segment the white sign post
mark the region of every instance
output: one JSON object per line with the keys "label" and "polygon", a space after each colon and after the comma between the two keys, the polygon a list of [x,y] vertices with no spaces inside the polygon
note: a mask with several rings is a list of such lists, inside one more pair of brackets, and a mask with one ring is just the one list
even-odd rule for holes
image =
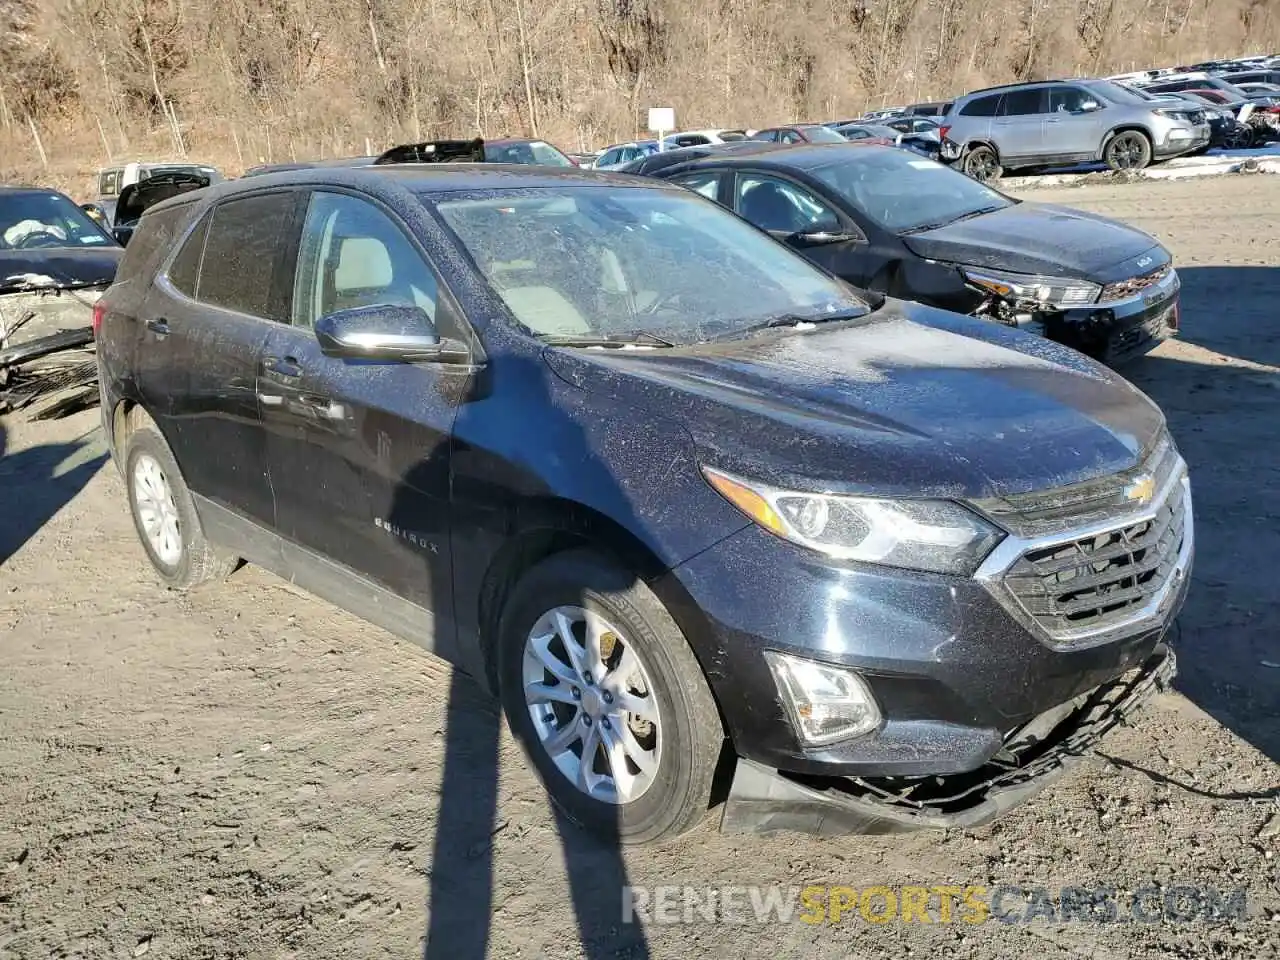
{"label": "white sign post", "polygon": [[675,130],[675,116],[674,109],[670,107],[649,108],[648,115],[648,129],[657,135],[659,151],[665,150],[664,137]]}

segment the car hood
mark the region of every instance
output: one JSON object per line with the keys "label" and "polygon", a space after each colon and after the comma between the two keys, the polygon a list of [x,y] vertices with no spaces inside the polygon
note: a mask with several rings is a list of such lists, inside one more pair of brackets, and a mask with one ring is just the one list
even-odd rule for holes
{"label": "car hood", "polygon": [[[920,257],[971,266],[1002,269],[1020,273],[1070,277],[1104,283],[1131,277],[1125,265],[1160,246],[1152,236],[1114,220],[1066,207],[1022,202],[998,211],[903,238],[908,247]],[[1162,250],[1156,265],[1169,259]]]}
{"label": "car hood", "polygon": [[73,286],[89,284],[111,283],[123,252],[123,247],[113,244],[94,247],[50,247],[25,250],[0,250],[0,285],[10,278],[28,276],[32,285],[40,285],[36,278],[50,278],[59,286]]}
{"label": "car hood", "polygon": [[1125,380],[1083,356],[1043,339],[931,308],[889,300],[863,321],[684,348],[647,350],[546,348],[546,361],[564,379],[582,389],[681,423],[692,434],[702,462],[788,488],[896,495],[980,498],[1052,488],[1131,468],[1158,437],[1165,421],[1159,409]]}

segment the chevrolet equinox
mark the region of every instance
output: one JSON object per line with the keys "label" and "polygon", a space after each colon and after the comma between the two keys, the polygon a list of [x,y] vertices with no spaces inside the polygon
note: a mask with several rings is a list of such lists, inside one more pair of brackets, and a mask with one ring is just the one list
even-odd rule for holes
{"label": "chevrolet equinox", "polygon": [[178,590],[227,576],[240,561],[257,563],[451,661],[500,695],[508,721],[554,800],[576,821],[638,843],[678,835],[720,804],[723,830],[884,831],[984,823],[1049,782],[1173,675],[1174,657],[1162,639],[1187,590],[1193,543],[1189,478],[1159,409],[1126,381],[1070,349],[977,319],[855,290],[717,204],[674,185],[610,174],[496,165],[405,165],[297,170],[219,184],[165,201],[146,212],[95,317],[104,423],[142,545],[163,583]]}

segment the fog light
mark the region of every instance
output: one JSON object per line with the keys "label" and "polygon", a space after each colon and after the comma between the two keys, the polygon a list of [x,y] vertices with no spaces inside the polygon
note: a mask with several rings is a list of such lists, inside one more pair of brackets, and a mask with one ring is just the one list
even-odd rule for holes
{"label": "fog light", "polygon": [[880,723],[880,711],[865,681],[852,669],[832,664],[826,664],[783,653],[767,651],[764,655],[772,672],[784,705],[800,740],[807,745],[822,745],[860,735],[875,729]]}

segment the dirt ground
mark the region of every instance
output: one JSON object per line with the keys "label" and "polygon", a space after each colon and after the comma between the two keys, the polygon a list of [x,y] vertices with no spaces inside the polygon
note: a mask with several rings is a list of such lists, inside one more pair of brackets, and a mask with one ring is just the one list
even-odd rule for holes
{"label": "dirt ground", "polygon": [[[1199,542],[1193,590],[1178,633],[1180,692],[1159,697],[1136,725],[1110,734],[1100,758],[996,824],[979,830],[885,838],[817,839],[795,835],[721,836],[712,817],[692,837],[663,848],[616,853],[561,827],[484,696],[438,661],[257,569],[243,569],[225,584],[185,597],[164,592],[152,578],[129,522],[121,481],[104,458],[94,412],[52,424],[6,421],[0,489],[0,957],[315,958],[422,957],[429,926],[439,938],[428,958],[506,957],[954,957],[1010,959],[1280,956],[1280,888],[1277,877],[1280,794],[1280,523],[1280,178],[1255,177],[1040,191],[1026,196],[1116,215],[1157,234],[1174,249],[1184,281],[1184,336],[1126,371],[1164,407],[1192,470]],[[1248,918],[1226,922],[869,923],[855,911],[837,923],[767,922],[623,923],[620,886],[979,885],[1247,888]],[[468,815],[496,790],[498,819]]]}

